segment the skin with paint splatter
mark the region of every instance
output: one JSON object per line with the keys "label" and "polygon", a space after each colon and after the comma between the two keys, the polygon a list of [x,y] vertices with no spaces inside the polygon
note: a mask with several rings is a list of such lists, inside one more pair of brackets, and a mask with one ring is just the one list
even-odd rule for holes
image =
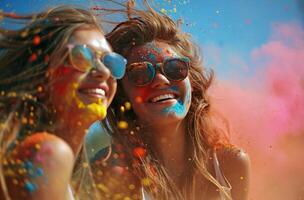
{"label": "skin with paint splatter", "polygon": [[[81,112],[86,116],[90,116],[91,120],[94,121],[99,119],[103,119],[106,115],[106,108],[113,99],[116,89],[116,81],[112,78],[109,70],[104,66],[99,68],[103,70],[96,70],[85,73],[77,71],[68,61],[68,63],[54,68],[50,68],[49,72],[51,85],[50,88],[50,97],[52,104],[56,107],[56,111],[60,113],[66,113]],[[103,41],[104,38],[101,32],[94,30],[89,31],[80,29],[73,34],[68,43],[77,44],[86,44],[93,50],[97,52],[109,52],[112,50],[107,43]],[[96,90],[103,90],[105,94],[98,94]],[[104,65],[98,60],[96,60],[95,65]],[[86,37],[90,35],[92,37]]]}
{"label": "skin with paint splatter", "polygon": [[[43,85],[43,89],[47,94],[44,98],[44,104],[52,114],[51,132],[46,132],[43,137],[38,137],[35,131],[31,132],[24,138],[20,138],[20,145],[16,144],[12,149],[12,153],[7,156],[4,172],[10,195],[13,195],[14,199],[26,199],[30,198],[39,199],[63,199],[62,197],[66,195],[75,159],[74,155],[78,153],[87,130],[93,122],[103,119],[106,115],[106,109],[112,100],[116,91],[116,80],[112,78],[109,69],[102,64],[98,58],[94,64],[99,65],[98,70],[92,69],[87,72],[81,72],[76,69],[67,61],[60,65],[53,65],[51,60],[47,71],[47,85]],[[73,34],[69,42],[75,44],[85,44],[91,47],[92,50],[98,52],[111,52],[111,47],[105,41],[103,34],[98,30],[90,28],[77,29]],[[22,118],[22,124],[27,125],[29,124],[34,126],[38,121],[31,122],[31,116]]]}
{"label": "skin with paint splatter", "polygon": [[[177,82],[173,82],[169,80],[162,74],[158,71],[152,83],[144,86],[135,86],[129,81],[127,75],[123,80],[123,86],[136,114],[141,120],[150,124],[155,124],[170,123],[174,121],[182,121],[186,115],[189,109],[191,101],[191,86],[189,78],[187,76],[184,80]],[[182,58],[171,46],[164,42],[154,41],[155,42],[148,43],[144,45],[133,48],[127,56],[128,64],[145,61],[150,62],[154,65],[161,63],[170,58]],[[154,98],[160,97],[162,95],[169,95],[166,100],[164,99],[154,102]]]}
{"label": "skin with paint splatter", "polygon": [[[45,175],[45,169],[52,165],[53,160],[48,159],[53,156],[53,149],[50,144],[51,142],[56,140],[56,137],[45,132],[35,134],[27,138],[21,143],[17,142],[13,151],[11,152],[10,156],[3,161],[4,173],[8,179],[9,183],[21,188],[20,192],[20,196],[26,197],[29,194],[34,194],[40,187],[48,187],[49,177]],[[46,144],[45,141],[49,141]]]}
{"label": "skin with paint splatter", "polygon": [[[175,105],[162,109],[164,110],[162,111],[164,115],[176,114],[177,116],[184,117],[187,113],[186,105],[189,105],[191,102],[191,93],[189,92],[190,93],[186,93],[186,96],[184,101],[182,101],[179,99]],[[186,82],[186,86],[188,91],[191,91],[191,87],[190,82]],[[178,87],[176,86],[174,86],[170,88],[175,91],[178,92]]]}
{"label": "skin with paint splatter", "polygon": [[102,99],[97,99],[99,100],[95,103],[90,103],[87,105],[82,101],[80,100],[76,94],[76,92],[79,86],[77,85],[79,84],[74,84],[73,87],[73,92],[72,96],[75,100],[77,103],[79,109],[86,109],[90,111],[94,114],[98,116],[99,119],[104,119],[106,116],[107,112],[107,108],[104,104]]}

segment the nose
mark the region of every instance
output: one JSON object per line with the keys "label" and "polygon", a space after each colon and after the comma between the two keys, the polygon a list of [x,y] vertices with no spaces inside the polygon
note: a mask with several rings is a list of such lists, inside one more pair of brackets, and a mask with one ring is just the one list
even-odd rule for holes
{"label": "nose", "polygon": [[163,75],[160,70],[157,70],[154,78],[151,84],[151,87],[153,88],[157,88],[168,87],[166,86],[170,85],[170,81],[166,78],[167,77]]}
{"label": "nose", "polygon": [[95,62],[95,67],[91,69],[90,74],[92,77],[97,78],[102,80],[106,80],[110,78],[111,74],[110,70],[100,61],[99,60]]}

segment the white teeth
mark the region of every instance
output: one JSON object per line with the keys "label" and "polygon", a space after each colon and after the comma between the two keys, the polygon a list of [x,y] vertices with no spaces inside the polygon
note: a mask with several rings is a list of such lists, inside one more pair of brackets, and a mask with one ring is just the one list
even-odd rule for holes
{"label": "white teeth", "polygon": [[158,101],[166,99],[170,99],[174,98],[174,95],[172,94],[164,94],[159,96],[158,96],[151,99],[151,102],[154,103]]}
{"label": "white teeth", "polygon": [[103,89],[99,88],[94,88],[96,89],[89,89],[83,90],[84,93],[91,94],[95,94],[103,96],[105,96],[105,91]]}

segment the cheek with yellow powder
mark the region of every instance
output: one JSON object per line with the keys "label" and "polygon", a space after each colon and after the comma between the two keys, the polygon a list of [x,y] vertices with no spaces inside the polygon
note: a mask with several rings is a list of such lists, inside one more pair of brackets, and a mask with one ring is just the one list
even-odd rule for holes
{"label": "cheek with yellow powder", "polygon": [[99,99],[97,103],[84,104],[84,102],[80,100],[76,93],[77,90],[79,86],[79,84],[75,83],[74,82],[72,92],[73,90],[72,99],[77,103],[77,107],[80,109],[87,110],[91,112],[92,114],[97,115],[99,119],[103,119],[105,118],[107,113],[107,108],[105,104],[104,106],[102,99]]}
{"label": "cheek with yellow powder", "polygon": [[[75,73],[74,68],[70,67],[61,66],[51,71],[52,77],[56,77],[50,81],[53,82],[51,89],[51,101],[55,106],[57,111],[62,113],[67,112],[67,108],[70,112],[72,110],[67,107],[71,107],[73,111],[87,112],[89,116],[97,116],[98,119],[104,119],[107,113],[107,107],[100,98],[97,102],[89,103],[84,102],[79,97],[77,93],[79,87],[79,83],[81,83],[81,80],[85,78],[87,74],[81,74]],[[78,111],[73,109],[76,108],[80,109]]]}

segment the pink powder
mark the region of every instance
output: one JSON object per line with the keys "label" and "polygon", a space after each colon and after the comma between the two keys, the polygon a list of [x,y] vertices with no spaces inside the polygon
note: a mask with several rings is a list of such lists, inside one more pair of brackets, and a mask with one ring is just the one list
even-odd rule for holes
{"label": "pink powder", "polygon": [[217,82],[212,90],[211,94],[214,106],[220,110],[229,120],[232,127],[232,133],[231,138],[234,143],[242,147],[249,153],[252,163],[252,175],[251,192],[250,196],[252,199],[279,200],[304,198],[304,156],[302,155],[304,143],[304,30],[296,23],[288,24],[277,24],[273,28],[273,33],[268,42],[252,51],[252,64],[257,70],[255,74],[247,80],[242,79],[242,82],[230,80]]}

